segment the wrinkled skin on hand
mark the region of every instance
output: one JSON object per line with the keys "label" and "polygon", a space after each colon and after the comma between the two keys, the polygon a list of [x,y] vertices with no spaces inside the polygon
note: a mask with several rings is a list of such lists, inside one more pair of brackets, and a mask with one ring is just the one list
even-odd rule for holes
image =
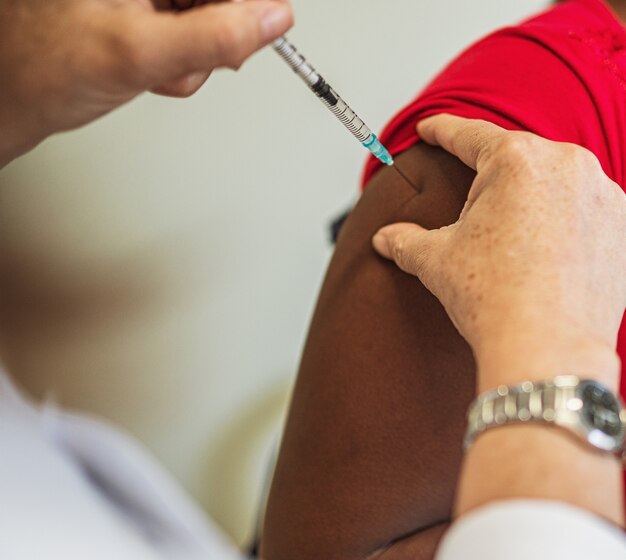
{"label": "wrinkled skin on hand", "polygon": [[[374,239],[374,245],[382,255],[394,260],[402,270],[414,275],[440,300],[459,331],[472,347],[480,363],[496,355],[494,340],[503,349],[512,340],[518,347],[521,336],[530,341],[552,339],[554,347],[559,340],[578,346],[601,342],[612,355],[626,303],[626,196],[620,187],[605,175],[597,159],[591,152],[573,144],[552,142],[525,132],[510,132],[490,123],[441,115],[421,123],[419,128],[422,138],[449,151],[477,172],[460,218],[453,225],[429,231],[415,224],[398,224],[384,228]],[[490,383],[479,376],[479,383],[490,389]]]}

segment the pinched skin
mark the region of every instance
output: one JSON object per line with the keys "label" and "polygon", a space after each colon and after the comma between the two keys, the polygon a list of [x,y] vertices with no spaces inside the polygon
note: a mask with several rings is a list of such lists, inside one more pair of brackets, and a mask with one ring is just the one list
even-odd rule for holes
{"label": "pinched skin", "polygon": [[440,304],[419,281],[375,255],[370,238],[381,226],[400,221],[413,221],[432,229],[457,221],[475,173],[443,150],[419,143],[396,159],[418,189],[413,188],[392,169],[384,169],[375,176],[344,226],[318,302],[302,360],[268,504],[260,556],[266,560],[361,560],[371,558],[386,560],[431,559],[452,515],[454,493],[462,455],[461,445],[466,410],[474,394],[475,366],[471,350],[455,329]]}

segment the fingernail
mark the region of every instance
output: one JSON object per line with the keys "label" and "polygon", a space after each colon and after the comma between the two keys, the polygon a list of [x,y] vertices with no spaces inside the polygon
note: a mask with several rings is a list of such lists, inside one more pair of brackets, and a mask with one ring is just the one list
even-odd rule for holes
{"label": "fingernail", "polygon": [[292,22],[292,12],[289,6],[282,4],[277,4],[273,6],[262,15],[262,28],[266,40],[268,40],[276,38],[285,32],[290,26]]}
{"label": "fingernail", "polygon": [[391,255],[388,238],[384,235],[380,233],[376,233],[372,240],[372,243],[375,250],[382,256],[390,260]]}

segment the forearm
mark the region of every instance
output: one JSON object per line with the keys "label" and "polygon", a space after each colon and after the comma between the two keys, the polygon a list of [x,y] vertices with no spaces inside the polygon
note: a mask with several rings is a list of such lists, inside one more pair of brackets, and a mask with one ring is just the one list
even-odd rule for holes
{"label": "forearm", "polygon": [[[598,452],[578,441],[564,430],[543,425],[523,425],[492,429],[479,436],[465,458],[458,492],[456,508],[458,516],[489,502],[518,498],[529,498],[559,501],[587,510],[623,527],[624,521],[621,463],[613,457]],[[517,351],[512,353],[510,343],[497,344],[488,357],[478,359],[480,392],[491,389],[501,383],[514,385],[527,380],[540,381],[560,374],[574,374],[599,381],[617,392],[619,377],[619,361],[612,349],[586,341],[554,341],[554,346],[544,338],[543,344],[530,342],[530,337],[523,337],[527,344],[517,344]]]}

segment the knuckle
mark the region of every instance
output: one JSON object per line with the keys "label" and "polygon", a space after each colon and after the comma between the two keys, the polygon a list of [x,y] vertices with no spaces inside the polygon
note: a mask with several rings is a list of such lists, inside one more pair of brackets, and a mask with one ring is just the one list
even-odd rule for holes
{"label": "knuckle", "polygon": [[497,155],[505,159],[509,159],[514,161],[517,163],[525,163],[529,161],[534,153],[535,147],[532,137],[522,134],[512,132],[512,133],[505,135],[500,141],[496,149]]}
{"label": "knuckle", "polygon": [[473,147],[473,153],[475,154],[477,169],[484,169],[486,165],[494,163],[494,151],[493,146],[489,143],[476,143]]}
{"label": "knuckle", "polygon": [[579,191],[585,191],[592,195],[600,202],[609,195],[610,188],[605,186],[609,183],[598,158],[590,151],[580,146],[573,144],[565,144],[561,146],[561,151],[559,157],[566,169],[569,169],[571,176],[577,179],[572,181]]}
{"label": "knuckle", "polygon": [[410,274],[417,276],[422,276],[427,255],[427,248],[425,244],[412,242],[411,238],[411,234],[408,232],[398,236],[392,250],[392,255],[394,260],[401,270]]}
{"label": "knuckle", "polygon": [[396,263],[403,269],[405,263],[406,257],[406,239],[405,235],[399,235],[394,241],[392,245],[391,252],[393,258]]}
{"label": "knuckle", "polygon": [[501,169],[505,169],[512,178],[528,181],[540,179],[541,170],[544,168],[549,149],[549,141],[526,132],[510,132],[505,135],[494,149],[494,158]]}
{"label": "knuckle", "polygon": [[483,154],[488,145],[484,145],[482,138],[482,129],[472,122],[463,122],[459,128],[458,134],[453,139],[453,144],[456,151],[460,151],[463,145],[469,146],[471,151],[477,154]]}
{"label": "knuckle", "polygon": [[579,157],[581,160],[585,157],[583,153],[588,151],[577,144],[571,143],[566,142],[559,145],[563,155],[573,160],[577,160]]}
{"label": "knuckle", "polygon": [[582,170],[596,172],[600,166],[598,159],[592,152],[578,145],[570,143],[561,143],[558,149],[559,151],[558,156],[563,162],[579,171]]}
{"label": "knuckle", "polygon": [[593,173],[602,172],[600,161],[594,153],[587,149],[574,145],[573,148],[573,156],[578,165],[584,168]]}

